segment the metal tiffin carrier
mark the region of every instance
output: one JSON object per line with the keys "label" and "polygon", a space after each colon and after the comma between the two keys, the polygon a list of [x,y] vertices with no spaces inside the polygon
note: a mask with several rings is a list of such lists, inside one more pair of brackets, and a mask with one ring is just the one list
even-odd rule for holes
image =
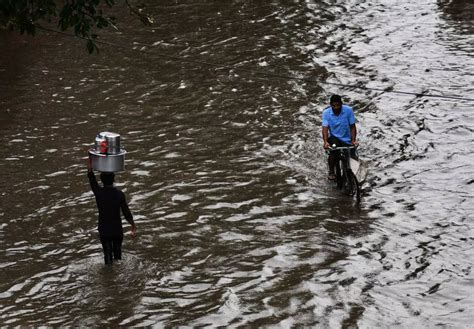
{"label": "metal tiffin carrier", "polygon": [[125,156],[126,152],[125,149],[121,148],[120,135],[112,132],[101,132],[96,135],[94,147],[89,150],[89,156],[91,159],[93,169],[102,172],[115,172],[124,171],[125,167]]}

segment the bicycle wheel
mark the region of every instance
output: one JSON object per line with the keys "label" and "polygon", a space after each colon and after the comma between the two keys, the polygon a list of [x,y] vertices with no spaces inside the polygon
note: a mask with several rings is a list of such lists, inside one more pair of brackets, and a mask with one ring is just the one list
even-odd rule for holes
{"label": "bicycle wheel", "polygon": [[352,196],[356,196],[357,203],[358,201],[359,203],[361,196],[360,185],[356,177],[352,171],[348,170],[348,185],[347,183],[348,188],[347,189],[348,195]]}
{"label": "bicycle wheel", "polygon": [[343,176],[342,182],[343,180],[343,189],[344,193],[350,196],[354,195],[353,194],[353,182],[350,176],[350,171],[345,168],[343,170],[342,178]]}
{"label": "bicycle wheel", "polygon": [[342,166],[342,162],[338,159],[335,166],[335,170],[336,178],[337,188],[342,189],[343,185],[343,176],[341,172]]}
{"label": "bicycle wheel", "polygon": [[341,175],[341,182],[339,188],[342,189],[345,194],[350,195],[352,189],[350,185],[352,183],[350,182],[348,172],[349,172],[347,164],[344,157],[341,157],[340,161]]}

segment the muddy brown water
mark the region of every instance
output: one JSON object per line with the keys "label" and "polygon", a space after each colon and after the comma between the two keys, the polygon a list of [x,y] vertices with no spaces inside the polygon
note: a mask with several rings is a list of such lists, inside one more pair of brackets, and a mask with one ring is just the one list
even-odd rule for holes
{"label": "muddy brown water", "polygon": [[[83,41],[52,33],[40,33],[35,39],[0,32],[0,180],[0,324],[4,326],[29,325],[122,326],[331,327],[441,327],[464,328],[472,326],[474,303],[473,248],[474,176],[473,161],[474,101],[423,97],[337,87],[326,82],[423,93],[474,96],[474,47],[472,1],[399,1],[224,1],[162,1],[159,6],[148,0],[148,10],[158,18],[156,26],[144,27],[122,7],[115,8],[121,32],[102,32],[102,39],[120,46],[101,45],[100,55],[87,55]],[[86,153],[97,132],[106,130],[120,133],[128,153],[126,171],[117,175],[117,183],[126,193],[138,227],[137,239],[125,238],[123,263],[104,268],[96,228],[96,210],[85,172]],[[354,107],[358,121],[361,157],[367,161],[369,172],[360,206],[353,203],[326,181],[326,166],[320,138],[320,115],[330,93],[339,93]],[[311,78],[313,82],[265,76],[261,73]],[[218,67],[169,59],[161,55],[222,65]]]}

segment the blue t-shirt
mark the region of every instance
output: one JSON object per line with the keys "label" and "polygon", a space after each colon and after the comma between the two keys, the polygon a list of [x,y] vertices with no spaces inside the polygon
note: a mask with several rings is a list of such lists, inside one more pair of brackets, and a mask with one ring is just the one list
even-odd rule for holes
{"label": "blue t-shirt", "polygon": [[329,136],[333,136],[345,143],[351,144],[351,138],[350,125],[355,124],[355,117],[353,111],[351,107],[346,105],[342,105],[341,111],[339,115],[335,115],[331,107],[326,108],[323,112],[322,117],[322,127],[329,127]]}

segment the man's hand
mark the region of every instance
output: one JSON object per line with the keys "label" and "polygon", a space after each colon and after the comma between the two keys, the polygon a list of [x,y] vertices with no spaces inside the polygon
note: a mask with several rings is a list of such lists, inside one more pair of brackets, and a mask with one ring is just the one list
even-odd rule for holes
{"label": "man's hand", "polygon": [[358,141],[354,139],[355,140],[350,141],[353,143],[351,144],[357,147],[359,144],[359,142]]}
{"label": "man's hand", "polygon": [[135,225],[132,225],[131,233],[130,234],[132,238],[135,238],[137,234],[137,229]]}
{"label": "man's hand", "polygon": [[324,146],[323,144],[324,149],[329,149],[330,148],[330,144],[326,141],[324,141]]}

